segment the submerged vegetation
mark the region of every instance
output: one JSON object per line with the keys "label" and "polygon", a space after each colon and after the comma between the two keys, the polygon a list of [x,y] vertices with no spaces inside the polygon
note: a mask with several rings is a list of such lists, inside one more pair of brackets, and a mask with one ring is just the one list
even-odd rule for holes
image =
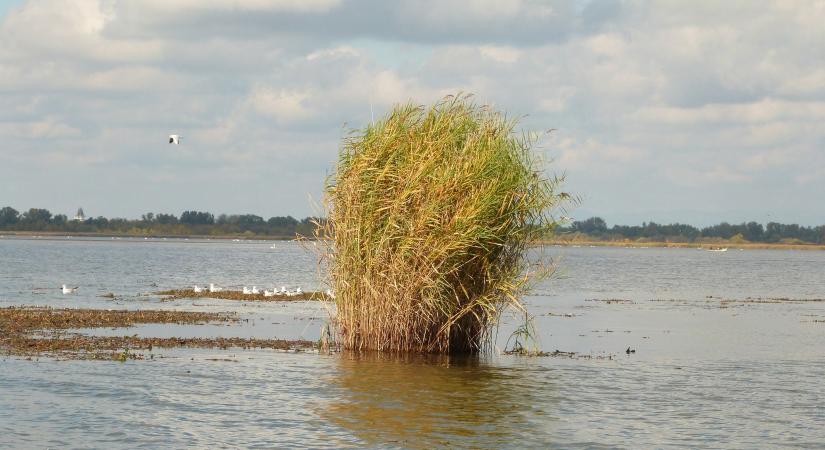
{"label": "submerged vegetation", "polygon": [[457,353],[481,351],[490,342],[491,332],[506,307],[523,310],[520,295],[533,275],[544,273],[543,266],[529,267],[524,255],[530,242],[551,232],[556,224],[551,212],[570,198],[559,190],[561,179],[546,176],[544,166],[533,150],[535,136],[515,134],[516,121],[486,107],[475,104],[466,96],[448,97],[430,108],[409,104],[395,107],[386,118],[353,133],[343,143],[336,171],[329,179],[326,191],[327,222],[320,223],[316,236],[326,244],[324,255],[337,308],[335,324],[344,349],[383,351]]}

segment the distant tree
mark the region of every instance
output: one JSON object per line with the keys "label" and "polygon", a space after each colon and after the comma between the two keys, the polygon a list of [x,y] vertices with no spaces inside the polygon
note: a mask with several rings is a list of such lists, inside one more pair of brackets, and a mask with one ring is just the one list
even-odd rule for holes
{"label": "distant tree", "polygon": [[607,224],[602,218],[598,217],[592,217],[584,221],[577,221],[573,222],[572,227],[573,231],[581,232],[581,233],[597,235],[605,233],[607,230]]}
{"label": "distant tree", "polygon": [[256,215],[250,214],[241,215],[237,216],[237,224],[244,228],[254,227],[259,226],[265,223],[262,217]]}
{"label": "distant tree", "polygon": [[155,216],[156,223],[161,224],[176,224],[178,223],[178,219],[175,215],[171,214],[166,214],[160,213]]}
{"label": "distant tree", "polygon": [[50,223],[52,215],[47,209],[31,208],[22,214],[20,222],[24,223],[27,227],[33,230],[42,230]]}
{"label": "distant tree", "polygon": [[99,216],[95,218],[91,218],[87,219],[85,223],[93,226],[96,231],[101,231],[107,229],[109,224],[109,219],[103,216]]}
{"label": "distant tree", "polygon": [[733,236],[741,232],[741,230],[734,226],[726,222],[719,223],[721,224],[708,227],[702,229],[701,235],[704,237],[714,237],[718,238],[729,239]]}
{"label": "distant tree", "polygon": [[782,225],[778,223],[774,222],[768,222],[765,228],[764,236],[765,242],[777,242],[781,237],[781,229]]}
{"label": "distant tree", "polygon": [[191,211],[184,211],[180,217],[180,223],[191,225],[210,225],[215,223],[213,214],[207,212]]}
{"label": "distant tree", "polygon": [[4,227],[16,224],[19,220],[19,212],[13,208],[7,206],[0,209],[0,227]]}
{"label": "distant tree", "polygon": [[58,226],[63,226],[67,224],[68,222],[68,218],[66,215],[62,214],[58,214],[53,217],[51,221],[53,225]]}
{"label": "distant tree", "polygon": [[745,239],[752,242],[758,242],[763,240],[764,234],[764,229],[762,225],[753,221],[746,224],[745,227],[746,228],[744,233],[742,233]]}
{"label": "distant tree", "polygon": [[281,228],[288,228],[296,226],[300,222],[291,216],[282,217],[281,215],[276,217],[271,217],[267,222],[270,227]]}

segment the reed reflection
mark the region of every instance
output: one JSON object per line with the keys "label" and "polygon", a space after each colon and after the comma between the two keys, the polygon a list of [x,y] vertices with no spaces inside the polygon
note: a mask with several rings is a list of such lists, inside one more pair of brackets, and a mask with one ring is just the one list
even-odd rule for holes
{"label": "reed reflection", "polygon": [[330,422],[347,430],[367,444],[374,445],[380,444],[422,448],[437,445],[480,447],[500,447],[524,442],[525,437],[541,442],[546,429],[548,417],[544,410],[552,407],[555,389],[548,370],[535,367],[526,368],[488,365],[484,358],[425,355],[393,355],[370,353],[365,354],[343,353],[339,359],[337,372],[329,382],[338,389],[330,403],[320,410],[320,415]]}

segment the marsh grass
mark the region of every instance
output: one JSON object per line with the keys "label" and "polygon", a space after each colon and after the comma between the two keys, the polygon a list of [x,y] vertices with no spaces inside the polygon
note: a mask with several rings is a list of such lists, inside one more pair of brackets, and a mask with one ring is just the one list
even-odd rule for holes
{"label": "marsh grass", "polygon": [[562,179],[545,175],[545,163],[533,150],[537,136],[516,133],[517,121],[483,106],[476,105],[468,95],[449,96],[430,108],[411,104],[396,106],[387,117],[349,135],[343,142],[336,171],[329,177],[325,194],[327,220],[318,224],[318,241],[326,244],[323,254],[336,304],[335,323],[341,344],[345,349],[408,352],[468,353],[490,348],[493,329],[503,311],[509,307],[524,311],[520,296],[533,278],[547,274],[547,266],[530,264],[525,256],[529,244],[552,231],[556,224],[553,215],[570,197],[559,190]]}

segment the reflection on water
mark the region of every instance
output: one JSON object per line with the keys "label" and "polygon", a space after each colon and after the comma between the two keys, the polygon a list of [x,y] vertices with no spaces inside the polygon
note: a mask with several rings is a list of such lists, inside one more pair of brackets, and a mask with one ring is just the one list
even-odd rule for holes
{"label": "reflection on water", "polygon": [[[429,448],[440,445],[501,448],[515,442],[545,441],[548,424],[545,409],[554,407],[547,399],[554,398],[555,384],[547,371],[542,371],[538,380],[536,370],[491,365],[490,361],[477,357],[421,356],[383,355],[372,353],[347,353],[336,358],[337,371],[326,382],[335,387],[337,395],[319,411],[319,415],[333,424],[342,427],[370,446],[387,443],[406,447]],[[541,386],[541,400],[535,395],[537,385]]]}

